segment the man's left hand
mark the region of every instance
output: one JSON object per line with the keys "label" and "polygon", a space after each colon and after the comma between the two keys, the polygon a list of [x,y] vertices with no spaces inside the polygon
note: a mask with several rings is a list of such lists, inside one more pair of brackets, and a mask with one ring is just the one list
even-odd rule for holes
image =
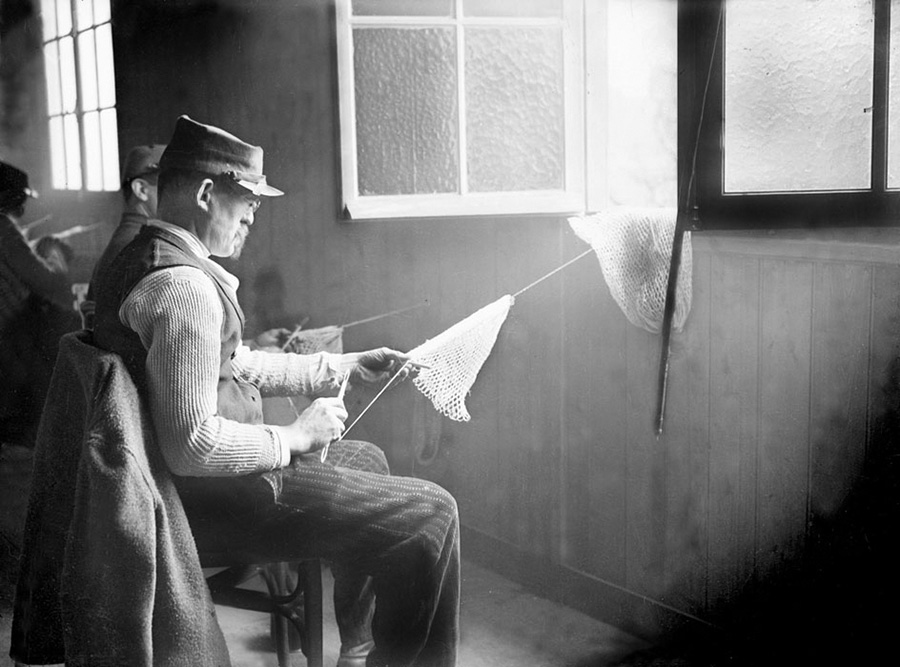
{"label": "man's left hand", "polygon": [[353,370],[354,375],[365,383],[376,383],[384,381],[399,370],[397,380],[402,381],[409,375],[410,365],[403,366],[411,360],[408,355],[386,347],[381,347],[366,352],[358,353],[355,366]]}

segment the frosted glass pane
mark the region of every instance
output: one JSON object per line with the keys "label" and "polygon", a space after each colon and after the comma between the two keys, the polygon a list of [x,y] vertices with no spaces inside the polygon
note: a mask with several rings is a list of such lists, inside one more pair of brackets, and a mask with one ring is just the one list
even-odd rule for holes
{"label": "frosted glass pane", "polygon": [[76,11],[76,24],[77,30],[82,31],[93,26],[94,22],[93,15],[93,3],[89,0],[79,0],[75,3]]}
{"label": "frosted glass pane", "polygon": [[70,37],[65,37],[59,40],[59,52],[62,95],[62,108],[63,112],[74,112],[76,108],[77,96],[77,91],[76,86],[77,82],[75,66],[74,45],[74,40]]}
{"label": "frosted glass pane", "polygon": [[82,111],[97,109],[98,105],[97,74],[97,65],[95,55],[94,30],[78,34],[78,48]]}
{"label": "frosted glass pane", "polygon": [[56,24],[56,11],[55,0],[41,0],[41,13],[43,33],[43,40],[48,41],[58,36]]}
{"label": "frosted glass pane", "polygon": [[516,17],[562,17],[562,0],[463,0],[463,8],[464,14],[469,16]]}
{"label": "frosted glass pane", "polygon": [[72,23],[71,6],[69,0],[57,0],[56,6],[57,10],[56,14],[57,20],[57,35],[64,35],[70,33],[72,29]]}
{"label": "frosted glass pane", "polygon": [[59,61],[58,42],[52,41],[45,45],[44,49],[46,82],[47,86],[48,110],[49,115],[57,115],[62,113],[62,105],[59,69],[60,65]]}
{"label": "frosted glass pane", "polygon": [[606,133],[608,168],[607,177],[610,202],[617,205],[672,207],[677,205],[677,3],[666,0],[612,0],[608,5],[609,38],[608,51],[608,129]]}
{"label": "frosted glass pane", "polygon": [[94,22],[96,25],[110,20],[111,16],[110,11],[110,4],[109,0],[94,0],[93,4]]}
{"label": "frosted glass pane", "polygon": [[466,31],[465,74],[468,181],[471,192],[559,189],[565,187],[563,51],[561,32],[554,28],[473,28]]}
{"label": "frosted glass pane", "polygon": [[872,0],[727,0],[725,26],[724,182],[726,192],[757,191],[798,191],[870,188],[871,114],[866,111],[872,103],[874,32]]}
{"label": "frosted glass pane", "polygon": [[115,108],[100,111],[101,148],[103,163],[103,174],[104,190],[113,191],[120,189],[120,174],[117,117]]}
{"label": "frosted glass pane", "polygon": [[85,186],[88,191],[102,191],[103,183],[101,144],[99,116],[99,112],[93,111],[83,115],[82,122],[84,127],[85,149]]}
{"label": "frosted glass pane", "polygon": [[900,0],[892,0],[891,9],[889,68],[890,75],[889,84],[887,134],[888,143],[887,152],[887,188],[900,188],[900,128],[898,124],[900,120]]}
{"label": "frosted glass pane", "polygon": [[453,0],[352,0],[352,14],[359,16],[437,16],[448,17],[453,16]]}
{"label": "frosted glass pane", "polygon": [[453,28],[408,29],[390,28],[354,29],[354,58],[356,101],[356,128],[359,195],[383,195],[458,192],[458,125],[455,33]]}
{"label": "frosted glass pane", "polygon": [[57,116],[50,119],[49,123],[50,137],[52,172],[52,181],[54,189],[61,189],[65,188],[66,182],[66,172],[65,145],[63,131],[62,117]]}
{"label": "frosted glass pane", "polygon": [[75,190],[82,188],[81,157],[80,142],[78,122],[75,115],[68,115],[64,117],[63,130],[65,146],[66,168],[66,188]]}
{"label": "frosted glass pane", "polygon": [[98,77],[98,84],[99,104],[100,108],[112,107],[116,102],[114,64],[111,30],[111,24],[107,23],[96,28],[96,42]]}

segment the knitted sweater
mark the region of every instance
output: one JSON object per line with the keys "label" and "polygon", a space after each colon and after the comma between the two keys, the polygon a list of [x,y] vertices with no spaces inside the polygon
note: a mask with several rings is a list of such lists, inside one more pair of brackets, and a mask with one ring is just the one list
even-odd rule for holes
{"label": "knitted sweater", "polygon": [[[224,310],[211,274],[235,292],[239,280],[208,259],[205,249],[196,237],[179,227],[158,221],[152,222],[188,240],[188,247],[202,259],[207,272],[188,266],[175,266],[152,272],[140,281],[122,303],[119,312],[120,321],[138,334],[147,353],[147,386],[154,425],[166,461],[175,474],[190,476],[230,476],[270,470],[288,465],[291,453],[278,439],[274,431],[261,424],[243,424],[217,415],[217,383],[221,361],[220,355]],[[304,355],[270,353],[239,346],[232,361],[236,379],[257,385],[262,396],[309,394],[336,384],[341,374],[341,356],[327,353]]]}

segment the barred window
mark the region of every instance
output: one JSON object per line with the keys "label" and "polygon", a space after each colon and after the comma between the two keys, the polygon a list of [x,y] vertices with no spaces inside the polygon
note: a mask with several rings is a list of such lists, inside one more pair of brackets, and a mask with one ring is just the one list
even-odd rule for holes
{"label": "barred window", "polygon": [[51,154],[53,188],[63,190],[112,191],[119,189],[118,139],[110,5],[109,0],[41,0],[48,119]]}

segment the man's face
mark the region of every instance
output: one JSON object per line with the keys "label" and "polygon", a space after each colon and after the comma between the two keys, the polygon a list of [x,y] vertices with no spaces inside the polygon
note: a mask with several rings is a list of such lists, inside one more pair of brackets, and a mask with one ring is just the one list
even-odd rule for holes
{"label": "man's face", "polygon": [[254,215],[259,206],[260,199],[238,185],[226,184],[220,181],[214,187],[211,194],[208,219],[203,229],[198,229],[200,238],[213,256],[237,258],[243,247],[250,228],[254,221]]}

